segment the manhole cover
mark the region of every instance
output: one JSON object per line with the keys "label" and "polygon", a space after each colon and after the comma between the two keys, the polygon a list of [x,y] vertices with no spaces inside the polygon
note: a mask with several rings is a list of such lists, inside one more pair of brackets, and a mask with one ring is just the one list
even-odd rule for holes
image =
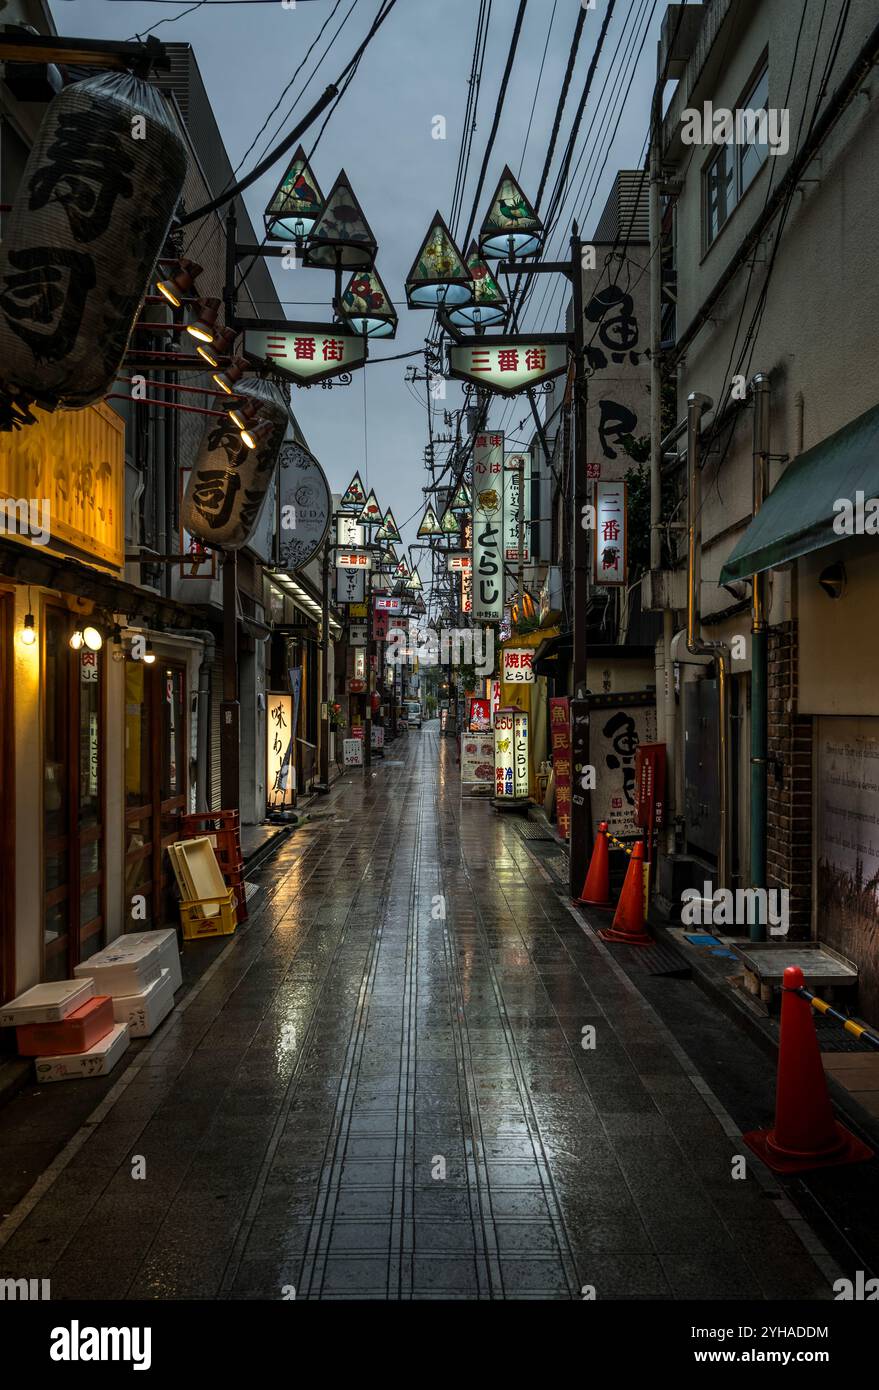
{"label": "manhole cover", "polygon": [[528,822],[522,824],[518,827],[520,835],[525,839],[535,841],[555,842],[555,837],[544,827],[535,823]]}

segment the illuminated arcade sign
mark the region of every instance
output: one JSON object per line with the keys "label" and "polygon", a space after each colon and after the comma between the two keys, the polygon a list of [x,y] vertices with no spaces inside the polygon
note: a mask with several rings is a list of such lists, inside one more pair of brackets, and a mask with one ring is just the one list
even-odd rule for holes
{"label": "illuminated arcade sign", "polygon": [[470,553],[465,552],[447,553],[447,568],[449,572],[457,572],[470,571],[472,564],[472,558]]}
{"label": "illuminated arcade sign", "polygon": [[478,383],[483,388],[507,395],[515,394],[564,372],[568,364],[568,341],[566,335],[557,334],[537,339],[518,335],[470,339],[449,349],[449,375],[454,378]]}
{"label": "illuminated arcade sign", "polygon": [[327,325],[303,323],[293,323],[264,330],[246,329],[244,336],[244,353],[249,357],[266,361],[297,384],[307,386],[362,366],[366,357],[366,340],[360,335],[354,334],[343,325]]}
{"label": "illuminated arcade sign", "polygon": [[384,595],[375,595],[373,601],[373,605],[376,612],[382,612],[390,614],[396,614],[400,613],[402,606],[402,601],[399,597]]}
{"label": "illuminated arcade sign", "polygon": [[528,753],[528,714],[520,709],[501,709],[495,713],[495,797],[512,799],[527,798],[529,794]]}
{"label": "illuminated arcade sign", "polygon": [[371,569],[371,556],[367,551],[346,550],[336,550],[336,567],[344,569],[360,569],[364,570]]}

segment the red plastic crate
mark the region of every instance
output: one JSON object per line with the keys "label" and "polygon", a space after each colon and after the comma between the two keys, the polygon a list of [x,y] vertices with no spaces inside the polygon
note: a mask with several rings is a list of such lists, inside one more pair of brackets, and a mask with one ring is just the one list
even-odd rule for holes
{"label": "red plastic crate", "polygon": [[113,999],[108,995],[92,997],[61,1021],[19,1026],[16,1030],[18,1053],[23,1056],[44,1056],[71,1055],[86,1052],[114,1028]]}

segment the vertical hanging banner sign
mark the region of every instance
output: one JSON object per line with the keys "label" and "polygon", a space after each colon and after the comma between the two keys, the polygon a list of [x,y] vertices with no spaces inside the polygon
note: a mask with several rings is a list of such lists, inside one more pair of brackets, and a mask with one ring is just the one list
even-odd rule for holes
{"label": "vertical hanging banner sign", "polygon": [[293,804],[295,784],[294,741],[295,732],[294,719],[294,694],[270,693],[267,695],[268,717],[266,723],[268,804],[270,809],[290,808]]}
{"label": "vertical hanging banner sign", "polygon": [[627,486],[625,482],[600,482],[595,483],[595,531],[593,551],[593,577],[596,584],[609,587],[625,585],[627,580]]}
{"label": "vertical hanging banner sign", "polygon": [[473,593],[473,617],[478,621],[499,621],[503,615],[504,595],[504,579],[502,554],[503,532],[503,434],[483,433],[475,436],[473,459],[473,558],[472,571]]}
{"label": "vertical hanging banner sign", "polygon": [[570,836],[571,788],[571,741],[568,697],[551,697],[549,701],[552,762],[555,783],[556,817],[559,831],[567,840]]}
{"label": "vertical hanging banner sign", "polygon": [[[519,562],[519,531],[521,514],[523,548],[522,563],[530,563],[530,524],[531,455],[526,453],[509,453],[505,454],[504,479],[504,559],[509,562]],[[520,459],[522,463],[522,473],[520,476]],[[520,497],[520,481],[522,485],[522,494]]]}

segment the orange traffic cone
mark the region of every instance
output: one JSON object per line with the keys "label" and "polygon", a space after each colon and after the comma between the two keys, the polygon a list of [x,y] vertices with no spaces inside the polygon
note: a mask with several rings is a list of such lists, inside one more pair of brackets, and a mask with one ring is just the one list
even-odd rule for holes
{"label": "orange traffic cone", "polygon": [[608,908],[612,905],[610,897],[608,823],[603,821],[599,825],[598,832],[582,892],[578,901],[591,906]]}
{"label": "orange traffic cone", "polygon": [[644,841],[638,841],[633,849],[623,886],[611,926],[600,930],[599,935],[605,940],[645,946],[654,944],[645,928],[644,879]]}
{"label": "orange traffic cone", "polygon": [[810,1003],[799,991],[805,982],[800,967],[789,967],[784,970],[776,1099],[775,1125],[772,1129],[747,1133],[743,1137],[749,1146],[774,1172],[791,1173],[864,1161],[873,1157],[873,1152],[834,1118]]}

